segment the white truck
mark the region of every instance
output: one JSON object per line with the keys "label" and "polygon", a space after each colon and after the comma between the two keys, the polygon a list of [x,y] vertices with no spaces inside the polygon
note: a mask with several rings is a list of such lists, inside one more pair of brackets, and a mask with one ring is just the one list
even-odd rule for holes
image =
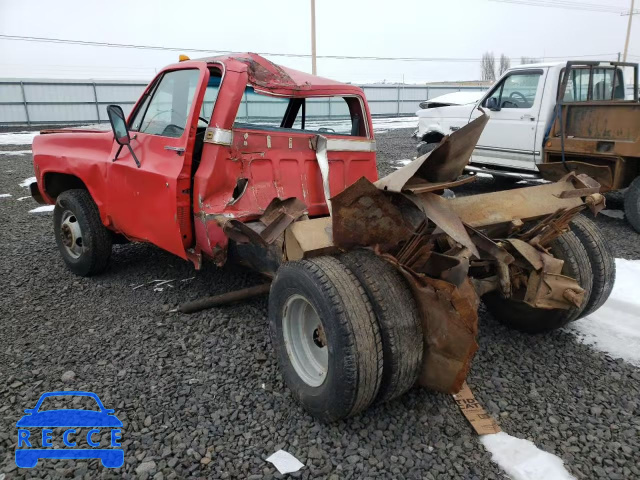
{"label": "white truck", "polygon": [[474,151],[466,171],[488,173],[499,178],[526,179],[543,178],[554,181],[571,170],[589,174],[601,184],[603,191],[628,188],[625,197],[625,212],[629,221],[636,230],[640,232],[640,106],[638,100],[638,64],[600,61],[565,62],[521,65],[507,70],[479,100],[464,104],[421,109],[417,112],[419,129],[413,134],[419,141],[417,152],[421,155],[431,150],[446,136],[486,112],[490,117]]}

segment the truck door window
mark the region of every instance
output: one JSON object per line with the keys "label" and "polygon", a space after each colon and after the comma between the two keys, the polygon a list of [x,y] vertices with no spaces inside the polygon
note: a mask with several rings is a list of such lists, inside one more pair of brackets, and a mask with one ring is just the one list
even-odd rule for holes
{"label": "truck door window", "polygon": [[[142,133],[176,138],[181,137],[186,127],[189,112],[194,96],[200,73],[198,69],[188,69],[168,72],[164,75],[151,95],[136,113],[132,125],[132,129]],[[137,116],[141,116],[139,121]]]}
{"label": "truck door window", "polygon": [[293,97],[276,97],[257,92],[251,87],[247,87],[233,126],[239,128],[248,128],[264,130],[295,130],[311,133],[326,133],[334,135],[366,136],[366,122],[364,118],[360,101],[357,97],[311,97],[307,98]]}
{"label": "truck door window", "polygon": [[506,108],[531,108],[535,101],[538,85],[542,72],[535,72],[531,73],[515,73],[508,76],[498,85],[490,96],[485,100],[484,105],[485,106],[489,98],[495,98],[501,109]]}

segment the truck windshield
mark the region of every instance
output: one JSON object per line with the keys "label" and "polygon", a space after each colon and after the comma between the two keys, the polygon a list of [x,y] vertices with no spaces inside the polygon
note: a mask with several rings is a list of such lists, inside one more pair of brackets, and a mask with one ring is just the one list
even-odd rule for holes
{"label": "truck windshield", "polygon": [[252,86],[247,86],[234,123],[234,128],[248,128],[262,130],[295,130],[312,133],[324,133],[333,135],[366,136],[366,124],[360,101],[357,97],[314,97],[304,98],[271,96],[254,90]]}

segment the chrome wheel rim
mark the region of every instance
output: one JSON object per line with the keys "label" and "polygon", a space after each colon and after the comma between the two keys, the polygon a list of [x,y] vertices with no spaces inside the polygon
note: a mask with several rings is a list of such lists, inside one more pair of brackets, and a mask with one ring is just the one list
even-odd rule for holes
{"label": "chrome wheel rim", "polygon": [[284,307],[282,324],[284,341],[288,357],[294,369],[300,378],[309,386],[317,387],[323,384],[328,372],[328,348],[323,325],[315,309],[307,299],[300,295],[293,295],[287,301]]}
{"label": "chrome wheel rim", "polygon": [[84,250],[84,241],[81,228],[77,218],[75,214],[69,210],[65,210],[62,215],[60,233],[63,246],[69,256],[77,260],[82,254]]}

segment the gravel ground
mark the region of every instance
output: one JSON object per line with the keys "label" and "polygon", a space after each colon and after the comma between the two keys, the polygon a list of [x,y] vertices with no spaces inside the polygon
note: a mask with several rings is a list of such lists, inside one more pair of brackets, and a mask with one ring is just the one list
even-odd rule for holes
{"label": "gravel ground", "polygon": [[[208,264],[198,273],[189,264],[147,244],[114,246],[111,266],[103,276],[87,279],[74,276],[64,268],[52,234],[52,214],[29,214],[36,205],[31,199],[17,200],[29,192],[17,184],[33,175],[30,155],[0,155],[0,194],[9,193],[12,197],[0,199],[0,331],[3,337],[0,352],[0,469],[9,479],[28,476],[90,478],[101,477],[180,478],[190,476],[216,478],[282,478],[265,458],[282,447],[307,465],[292,478],[360,478],[497,479],[507,477],[490,459],[450,396],[415,389],[397,401],[372,408],[357,417],[331,425],[319,424],[295,404],[278,373],[268,334],[266,298],[186,316],[168,312],[175,304],[208,294],[225,292],[261,282],[252,272],[235,268],[218,269]],[[578,342],[573,335],[562,331],[536,337],[506,330],[481,308],[479,349],[468,380],[474,393],[510,435],[532,440],[537,446],[561,457],[569,471],[579,479],[640,478],[640,370],[620,360],[612,359]],[[15,424],[25,408],[32,408],[42,392],[65,389],[94,391],[123,422],[124,468],[115,471],[97,466],[97,462],[44,460],[31,471],[17,470],[12,458],[17,439]],[[621,220],[598,217],[616,257],[640,258],[640,237]],[[399,130],[377,135],[381,174],[390,171],[392,159],[413,156],[414,142],[408,138],[410,130]],[[457,192],[463,194],[491,190],[491,179]],[[159,292],[150,285],[132,288],[155,279],[174,279]],[[25,146],[2,146],[1,150],[22,150]]]}

